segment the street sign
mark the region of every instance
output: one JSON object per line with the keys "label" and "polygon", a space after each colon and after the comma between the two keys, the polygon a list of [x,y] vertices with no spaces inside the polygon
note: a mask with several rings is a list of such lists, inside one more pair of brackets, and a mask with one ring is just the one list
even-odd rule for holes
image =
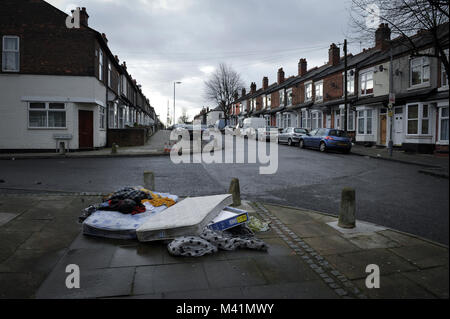
{"label": "street sign", "polygon": [[395,97],[395,93],[390,93],[389,96],[389,104],[393,104],[391,105],[395,104],[395,99],[396,101]]}

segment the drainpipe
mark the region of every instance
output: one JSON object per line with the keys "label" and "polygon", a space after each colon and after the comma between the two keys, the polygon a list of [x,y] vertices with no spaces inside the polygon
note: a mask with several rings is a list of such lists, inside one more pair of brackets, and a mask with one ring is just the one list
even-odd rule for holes
{"label": "drainpipe", "polygon": [[[393,153],[393,140],[392,136],[393,132],[393,105],[389,105],[389,114],[388,114],[390,119],[389,128],[390,132],[389,136],[388,149],[390,157],[392,157]],[[389,78],[389,90],[390,96],[393,92],[393,57],[392,44],[391,42],[390,49],[390,57]]]}

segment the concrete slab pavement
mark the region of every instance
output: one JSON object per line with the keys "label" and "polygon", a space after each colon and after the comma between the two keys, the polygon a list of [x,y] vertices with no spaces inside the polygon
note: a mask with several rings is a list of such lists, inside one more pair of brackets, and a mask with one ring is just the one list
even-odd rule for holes
{"label": "concrete slab pavement", "polygon": [[[198,258],[183,258],[170,256],[164,243],[140,243],[136,241],[112,240],[82,236],[80,232],[81,227],[76,221],[81,209],[99,200],[99,196],[59,195],[0,195],[0,211],[17,216],[0,226],[0,298],[180,298],[203,299],[228,298],[234,299],[325,298],[448,298],[448,248],[410,235],[383,228],[363,226],[360,232],[344,233],[330,226],[337,218],[318,212],[267,204],[243,202],[242,207],[257,217],[271,222],[271,231],[258,234],[269,246],[268,252],[241,250],[230,252],[221,251],[216,254]],[[65,269],[68,264],[78,264],[81,272],[81,289],[67,289],[65,285],[66,274]],[[370,264],[378,264],[381,274],[381,289],[369,289],[365,286],[366,268]]]}

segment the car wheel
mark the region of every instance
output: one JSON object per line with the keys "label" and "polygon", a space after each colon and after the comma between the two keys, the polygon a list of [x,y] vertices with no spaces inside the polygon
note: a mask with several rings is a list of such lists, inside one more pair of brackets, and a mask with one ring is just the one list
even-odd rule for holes
{"label": "car wheel", "polygon": [[304,142],[305,141],[301,140],[299,142],[299,147],[303,149],[305,148]]}
{"label": "car wheel", "polygon": [[325,152],[326,150],[326,146],[324,142],[322,142],[321,141],[320,146],[319,148],[320,152]]}
{"label": "car wheel", "polygon": [[292,146],[292,141],[289,137],[288,142],[288,146]]}
{"label": "car wheel", "polygon": [[342,152],[345,154],[350,154],[351,153],[351,149],[347,149]]}

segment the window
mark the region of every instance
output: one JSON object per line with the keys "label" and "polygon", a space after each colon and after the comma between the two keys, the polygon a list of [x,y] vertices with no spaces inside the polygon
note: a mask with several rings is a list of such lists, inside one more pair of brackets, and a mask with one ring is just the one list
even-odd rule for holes
{"label": "window", "polygon": [[301,112],[301,128],[306,128],[304,129],[310,128],[310,121],[309,114],[308,110],[304,110],[302,111]]}
{"label": "window", "polygon": [[354,131],[355,111],[350,110],[350,106],[347,115],[348,115],[347,130],[349,131]]}
{"label": "window", "polygon": [[428,104],[423,104],[411,104],[407,105],[407,134],[412,135],[426,135],[430,134],[430,109]]}
{"label": "window", "polygon": [[374,110],[361,110],[363,111],[358,111],[358,134],[371,134],[373,133],[372,129],[373,111]]}
{"label": "window", "polygon": [[111,87],[112,70],[111,64],[112,63],[108,63],[108,87]]}
{"label": "window", "polygon": [[287,106],[291,106],[292,104],[293,97],[292,94],[292,88],[291,88],[286,91],[287,99]]}
{"label": "window", "polygon": [[247,102],[245,99],[244,101],[242,101],[241,109],[242,111],[240,112],[246,112],[247,108]]}
{"label": "window", "polygon": [[285,93],[284,89],[283,89],[279,91],[279,102],[280,106],[285,106]]}
{"label": "window", "polygon": [[315,100],[318,101],[322,101],[323,99],[323,82],[319,82],[315,84]]}
{"label": "window", "polygon": [[102,81],[103,79],[103,54],[102,50],[99,50],[99,80]]}
{"label": "window", "polygon": [[267,99],[267,108],[271,108],[271,95],[267,95],[266,97]]}
{"label": "window", "polygon": [[368,71],[360,74],[360,79],[361,95],[366,95],[373,94],[373,71]]}
{"label": "window", "polygon": [[124,108],[120,107],[119,106],[118,113],[118,128],[124,128]]}
{"label": "window", "polygon": [[[441,63],[441,75],[440,73],[441,79],[441,87],[448,87],[448,77],[443,63]],[[449,50],[445,50],[445,53],[447,57],[447,60],[449,57]]]}
{"label": "window", "polygon": [[122,75],[122,94],[125,96],[127,96],[127,80],[125,76],[126,75]]}
{"label": "window", "polygon": [[[347,94],[350,95],[354,95],[355,93],[355,70],[349,70],[351,71],[347,72]],[[343,74],[344,82],[345,80],[345,74]],[[343,89],[344,91],[344,88]]]}
{"label": "window", "polygon": [[439,115],[439,120],[440,130],[439,137],[439,141],[448,143],[449,139],[449,106],[440,108]]}
{"label": "window", "polygon": [[253,111],[256,107],[256,99],[252,99],[251,102],[251,110]]}
{"label": "window", "polygon": [[423,84],[429,83],[430,79],[430,68],[429,61],[428,57],[420,57],[418,58],[412,59],[410,62],[410,86],[422,85]]}
{"label": "window", "polygon": [[64,103],[51,103],[39,102],[37,103],[29,103],[29,128],[66,128],[66,111]]}
{"label": "window", "polygon": [[307,83],[309,84],[305,84],[305,101],[310,101],[312,98],[312,83]]}
{"label": "window", "polygon": [[263,104],[263,109],[266,109],[267,107],[267,96],[263,96],[262,98]]}
{"label": "window", "polygon": [[106,125],[105,118],[105,107],[101,106],[99,106],[99,125],[100,129],[105,129],[105,123]]}
{"label": "window", "polygon": [[19,42],[19,37],[15,36],[4,36],[3,38],[2,67],[2,71],[7,72],[19,72],[20,49]]}
{"label": "window", "polygon": [[321,128],[322,128],[322,112],[312,112],[312,129]]}
{"label": "window", "polygon": [[335,117],[334,115],[335,123],[335,128],[340,129],[341,129],[341,110],[339,109],[337,110],[335,110]]}
{"label": "window", "polygon": [[266,121],[266,126],[269,126],[267,127],[271,126],[271,117],[269,116],[267,116],[265,117]]}

